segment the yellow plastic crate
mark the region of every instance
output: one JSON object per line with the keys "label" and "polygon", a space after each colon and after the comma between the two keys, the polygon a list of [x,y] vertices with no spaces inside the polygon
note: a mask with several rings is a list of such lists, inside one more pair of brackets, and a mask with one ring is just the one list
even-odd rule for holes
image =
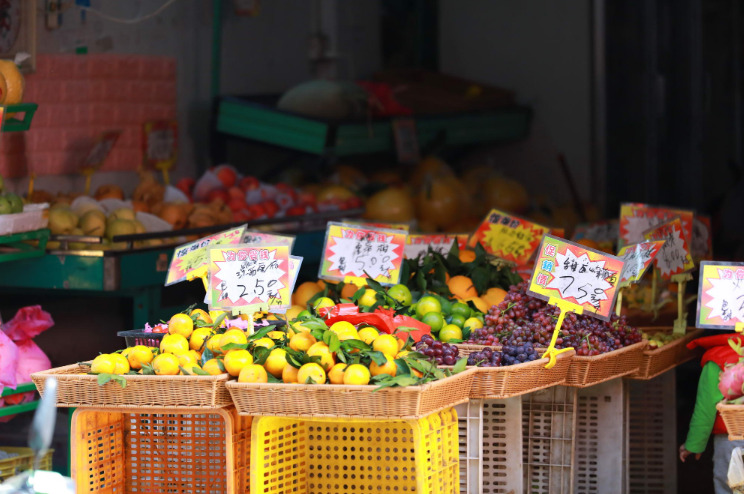
{"label": "yellow plastic crate", "polygon": [[[20,447],[8,447],[0,446],[0,450],[10,453],[14,453],[19,455],[14,457],[0,460],[0,483],[15,475],[22,473],[22,472],[33,468],[34,464],[34,456],[32,448]],[[40,461],[40,470],[52,471],[52,460],[53,450],[49,450]]]}
{"label": "yellow plastic crate", "polygon": [[251,444],[251,494],[308,494],[312,493],[335,494],[385,492],[414,492],[420,494],[459,494],[459,466],[458,423],[456,411],[451,408],[417,420],[384,420],[324,418],[313,419],[278,417],[257,417],[253,424]]}
{"label": "yellow plastic crate", "polygon": [[249,471],[250,437],[252,418],[238,416],[234,406],[201,412],[185,409],[142,410],[102,409],[76,409],[72,418],[71,444],[72,476],[75,481],[77,493],[133,493],[156,492],[201,493],[248,493],[250,475]]}

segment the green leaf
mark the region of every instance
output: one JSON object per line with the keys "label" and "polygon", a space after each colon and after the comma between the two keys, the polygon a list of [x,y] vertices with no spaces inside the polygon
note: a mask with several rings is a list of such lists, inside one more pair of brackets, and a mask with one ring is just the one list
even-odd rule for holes
{"label": "green leaf", "polygon": [[99,386],[105,385],[107,383],[112,379],[113,375],[114,374],[106,373],[102,373],[97,375],[97,382]]}
{"label": "green leaf", "polygon": [[311,330],[317,330],[324,331],[328,329],[328,326],[321,320],[317,318],[312,319],[302,323],[304,327],[306,327]]}
{"label": "green leaf", "polygon": [[370,358],[375,363],[380,366],[384,365],[387,361],[385,356],[381,351],[368,351],[363,353],[363,355]]}
{"label": "green leaf", "polygon": [[270,349],[261,346],[259,347],[254,347],[252,354],[254,359],[254,364],[263,365],[268,357],[270,353]]}
{"label": "green leaf", "polygon": [[282,380],[277,378],[270,373],[267,373],[267,382],[270,383],[280,383],[284,382]]}
{"label": "green leaf", "polygon": [[397,368],[396,372],[396,376],[405,376],[411,374],[410,368],[406,362],[403,358],[399,358],[394,361]]}
{"label": "green leaf", "polygon": [[432,362],[427,360],[420,360],[413,358],[408,358],[412,355],[410,354],[406,356],[406,360],[412,368],[418,370],[426,375],[428,374],[433,375],[436,379],[440,379],[446,377],[440,368],[439,370],[436,365]]}
{"label": "green leaf", "polygon": [[404,262],[401,267],[401,269],[400,282],[403,284],[407,284],[408,280],[409,280],[411,271],[410,270],[410,265],[408,262]]}
{"label": "green leaf", "polygon": [[219,329],[222,323],[225,319],[227,317],[227,313],[223,313],[218,316],[218,317],[214,322],[212,326],[213,330],[216,331]]}
{"label": "green leaf", "polygon": [[111,380],[117,383],[121,386],[122,389],[126,388],[127,384],[127,379],[120,375],[111,375]]}
{"label": "green leaf", "polygon": [[142,375],[156,375],[154,369],[151,364],[143,364],[142,367]]}
{"label": "green leaf", "polygon": [[365,271],[365,274],[367,277],[366,281],[368,286],[373,290],[379,294],[385,294],[385,291],[382,285],[371,277]]}
{"label": "green leaf", "polygon": [[367,351],[371,350],[371,346],[360,340],[356,339],[349,339],[341,342],[341,348],[345,351],[349,352],[354,349],[357,349],[363,351]]}
{"label": "green leaf", "polygon": [[214,356],[214,355],[210,349],[205,346],[202,355],[201,360],[201,364],[203,367],[205,363],[215,357]]}
{"label": "green leaf", "polygon": [[484,269],[476,269],[472,274],[471,278],[473,282],[474,287],[479,295],[484,293],[488,290],[489,286],[490,274],[488,270]]}
{"label": "green leaf", "polygon": [[481,264],[486,262],[487,254],[487,253],[484,248],[480,242],[477,242],[474,249],[476,257],[474,262],[477,264]]}
{"label": "green leaf", "polygon": [[210,375],[209,373],[200,368],[196,366],[195,365],[192,369],[192,371],[194,374],[203,376],[206,375]]}
{"label": "green leaf", "polygon": [[420,381],[416,378],[408,375],[406,376],[397,376],[382,380],[378,382],[378,387],[373,390],[373,392],[389,387],[393,387],[396,386],[401,387],[405,387],[415,385]]}
{"label": "green leaf", "polygon": [[427,283],[423,269],[421,269],[417,272],[416,277],[416,285],[417,289],[423,293],[426,292],[427,288]]}
{"label": "green leaf", "polygon": [[274,330],[276,326],[267,326],[253,333],[253,334],[247,337],[248,341],[255,341],[268,335],[268,333]]}
{"label": "green leaf", "polygon": [[224,360],[222,358],[218,358],[217,361],[219,369],[224,373],[225,372],[227,372],[224,364]]}
{"label": "green leaf", "polygon": [[459,373],[465,370],[467,366],[467,358],[464,357],[457,360],[452,370],[452,373],[455,374]]}
{"label": "green leaf", "polygon": [[472,332],[470,328],[471,327],[464,327],[462,330],[463,337],[463,341],[465,341],[469,340],[470,337]]}
{"label": "green leaf", "polygon": [[223,347],[221,347],[223,351],[225,353],[231,350],[240,349],[238,350],[243,350],[248,348],[248,344],[241,344],[233,342],[229,343]]}
{"label": "green leaf", "polygon": [[326,341],[325,337],[327,334],[328,338],[327,344],[331,353],[335,353],[341,348],[341,343],[339,339],[337,334],[329,330],[324,337],[324,341]]}

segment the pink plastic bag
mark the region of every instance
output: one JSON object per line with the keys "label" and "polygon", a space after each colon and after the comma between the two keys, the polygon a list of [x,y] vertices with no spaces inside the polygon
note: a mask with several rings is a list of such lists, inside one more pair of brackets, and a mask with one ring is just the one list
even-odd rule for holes
{"label": "pink plastic bag", "polygon": [[0,331],[0,395],[5,387],[15,388],[17,384],[16,373],[18,362],[18,357],[19,353],[17,345],[2,331]]}
{"label": "pink plastic bag", "polygon": [[3,331],[14,341],[18,341],[32,338],[45,331],[54,325],[54,321],[49,313],[41,309],[41,305],[22,307],[11,320],[2,327]]}

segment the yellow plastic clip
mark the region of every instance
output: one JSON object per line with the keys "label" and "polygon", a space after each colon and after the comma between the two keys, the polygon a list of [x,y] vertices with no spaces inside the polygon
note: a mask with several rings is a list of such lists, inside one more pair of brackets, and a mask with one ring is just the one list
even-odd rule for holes
{"label": "yellow plastic clip", "polygon": [[364,287],[367,283],[366,278],[360,277],[350,276],[346,276],[344,279],[344,283],[357,285],[355,286],[360,287]]}
{"label": "yellow plastic clip", "polygon": [[169,174],[169,170],[172,166],[173,163],[170,161],[166,161],[164,162],[160,162],[156,164],[156,168],[162,172],[165,185],[170,185]]}
{"label": "yellow plastic clip", "polygon": [[31,172],[29,176],[28,191],[27,198],[31,198],[32,195],[34,190],[34,184],[36,176],[36,172]]}
{"label": "yellow plastic clip", "polygon": [[689,273],[684,273],[672,276],[670,279],[678,284],[677,296],[678,308],[678,318],[674,321],[673,330],[673,334],[684,334],[687,329],[687,313],[685,310],[684,301],[684,297],[687,282],[692,279],[692,275]]}
{"label": "yellow plastic clip", "polygon": [[615,312],[617,316],[620,316],[622,312],[623,290],[627,285],[628,284],[623,284],[618,286],[617,290],[617,294]]}
{"label": "yellow plastic clip", "polygon": [[86,168],[81,171],[81,172],[84,177],[85,177],[85,181],[84,194],[86,195],[90,195],[90,193],[92,177],[95,172],[96,171],[92,168]]}
{"label": "yellow plastic clip", "polygon": [[738,333],[744,333],[744,324],[743,322],[739,322],[735,324],[735,331]]}
{"label": "yellow plastic clip", "polygon": [[207,274],[207,266],[203,266],[196,269],[188,273],[187,273],[186,277],[188,281],[192,281],[197,278],[201,278],[206,292],[208,292],[209,288]]}
{"label": "yellow plastic clip", "polygon": [[556,350],[555,345],[556,341],[565,316],[568,311],[573,311],[577,314],[583,314],[583,309],[582,307],[564,300],[550,297],[548,304],[558,307],[561,311],[548,348],[541,358],[549,358],[549,361],[544,368],[548,369],[552,368],[556,362],[556,356],[560,354],[573,349],[572,347]]}

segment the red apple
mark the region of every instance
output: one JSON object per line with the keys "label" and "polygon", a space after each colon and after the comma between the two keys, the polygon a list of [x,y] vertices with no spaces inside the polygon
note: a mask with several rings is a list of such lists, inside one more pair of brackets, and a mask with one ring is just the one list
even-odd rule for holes
{"label": "red apple", "polygon": [[196,181],[194,178],[188,177],[184,177],[177,182],[176,187],[177,188],[189,196],[191,194],[195,185]]}
{"label": "red apple", "polygon": [[229,208],[234,212],[243,210],[247,208],[247,205],[244,199],[240,198],[236,199],[231,199],[228,203]]}
{"label": "red apple", "polygon": [[238,199],[245,201],[245,192],[237,186],[233,186],[228,189],[228,193],[231,200]]}
{"label": "red apple", "polygon": [[232,215],[233,217],[233,221],[236,222],[245,222],[250,220],[251,218],[247,212],[245,211],[234,211]]}
{"label": "red apple", "polygon": [[303,206],[294,206],[287,209],[286,214],[288,216],[300,216],[305,214],[306,208]]}
{"label": "red apple", "polygon": [[280,210],[280,208],[276,202],[274,201],[268,200],[270,201],[264,201],[262,204],[264,208],[266,211],[267,216],[271,218],[272,217],[276,215]]}
{"label": "red apple", "polygon": [[216,199],[222,199],[223,203],[227,203],[231,200],[228,193],[226,189],[217,188],[219,189],[214,189],[210,191],[207,195],[205,202],[210,203]]}
{"label": "red apple", "polygon": [[247,191],[256,189],[261,185],[258,179],[252,176],[247,176],[240,179],[239,186],[243,191]]}
{"label": "red apple", "polygon": [[262,204],[253,204],[248,206],[248,210],[249,210],[253,218],[259,218],[265,216],[266,216],[266,210],[263,206]]}
{"label": "red apple", "polygon": [[229,188],[235,185],[237,179],[237,175],[235,171],[229,167],[223,166],[218,168],[216,172],[217,178],[221,181],[225,188]]}
{"label": "red apple", "polygon": [[346,200],[346,204],[347,208],[352,209],[362,207],[363,203],[361,199],[359,197],[355,196]]}

